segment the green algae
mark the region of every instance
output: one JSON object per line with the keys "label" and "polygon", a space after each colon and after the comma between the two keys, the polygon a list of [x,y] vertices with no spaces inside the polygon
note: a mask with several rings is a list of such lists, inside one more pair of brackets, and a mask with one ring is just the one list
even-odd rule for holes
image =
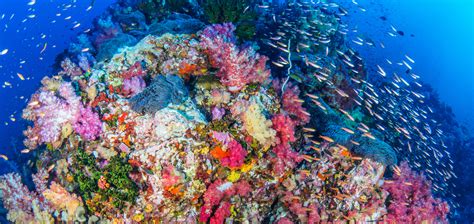
{"label": "green algae", "polygon": [[[75,164],[76,168],[73,175],[75,180],[78,184],[78,193],[87,201],[91,201],[98,198],[102,201],[106,201],[113,198],[112,204],[116,209],[120,210],[124,208],[126,204],[133,203],[138,195],[138,188],[134,182],[128,177],[128,173],[132,172],[133,168],[125,159],[118,156],[113,157],[105,167],[101,169],[97,165],[96,159],[92,154],[88,154],[82,150],[78,150],[75,157]],[[104,189],[99,188],[98,183],[101,177],[105,177],[105,179],[110,186]],[[93,206],[95,203],[87,203],[87,206],[90,211],[98,211],[99,209]]]}

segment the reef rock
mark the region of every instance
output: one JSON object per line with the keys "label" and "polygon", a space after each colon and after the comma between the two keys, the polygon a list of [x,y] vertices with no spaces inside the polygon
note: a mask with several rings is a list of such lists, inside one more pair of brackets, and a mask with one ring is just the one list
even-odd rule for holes
{"label": "reef rock", "polygon": [[146,88],[140,93],[136,95],[129,100],[131,107],[134,111],[141,113],[152,114],[165,107],[170,103],[174,104],[178,104],[184,101],[184,100],[188,95],[188,91],[185,86],[183,80],[179,77],[175,75],[157,75],[153,80],[150,85]]}
{"label": "reef rock", "polygon": [[134,36],[127,34],[125,34],[121,33],[115,37],[108,40],[107,40],[99,46],[98,52],[96,58],[99,61],[104,60],[110,58],[116,53],[118,49],[127,46],[131,46],[137,43],[138,41]]}
{"label": "reef rock", "polygon": [[204,27],[204,23],[187,15],[183,14],[176,13],[169,16],[166,20],[156,23],[151,24],[149,28],[148,33],[152,35],[160,36],[166,33],[175,34],[188,34],[195,33],[200,30]]}

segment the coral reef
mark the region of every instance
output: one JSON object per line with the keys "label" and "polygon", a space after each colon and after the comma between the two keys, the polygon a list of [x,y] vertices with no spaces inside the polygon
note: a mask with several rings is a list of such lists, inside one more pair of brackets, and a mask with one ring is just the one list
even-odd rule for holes
{"label": "coral reef", "polygon": [[[287,42],[267,43],[270,48],[259,52],[280,51],[270,55],[275,69],[270,70],[267,65],[268,57],[257,53],[259,42],[238,46],[243,37],[252,37],[254,24],[247,29],[255,9],[254,1],[198,1],[211,23],[227,21],[231,23],[205,25],[191,14],[175,14],[171,11],[185,12],[196,6],[195,1],[125,1],[130,7],[115,6],[114,10],[97,20],[96,31],[69,48],[73,53],[84,47],[91,48],[90,54],[79,54],[64,60],[57,75],[42,80],[42,86],[31,98],[22,116],[32,123],[25,131],[27,151],[35,151],[38,158],[32,164],[38,171],[33,177],[36,191],[28,190],[18,173],[0,176],[0,190],[9,221],[17,223],[39,222],[122,223],[232,223],[348,223],[381,221],[386,222],[444,222],[449,209],[447,205],[432,196],[430,184],[423,178],[411,171],[405,162],[397,169],[397,157],[389,133],[375,127],[378,116],[369,117],[356,108],[357,102],[346,99],[355,84],[348,81],[345,75],[358,78],[364,69],[336,72],[343,60],[357,60],[355,54],[344,57],[332,50],[346,47],[332,41],[326,49],[322,44],[331,42],[325,39],[314,39],[322,45],[309,47],[309,39],[295,36]],[[303,27],[300,34],[304,35],[305,30],[335,38],[339,35],[336,17],[319,7],[312,15],[292,24]],[[393,180],[384,177],[385,169],[395,166]],[[282,39],[286,34],[272,35],[271,41]],[[294,59],[297,53],[305,54],[304,60]],[[372,88],[368,84],[355,92]],[[278,69],[286,66],[290,68],[286,72]],[[363,102],[369,108],[376,103]],[[269,7],[265,4],[258,7],[263,10]],[[297,10],[305,16],[308,10]],[[408,135],[399,127],[397,132]],[[313,74],[309,78],[300,73]]]}

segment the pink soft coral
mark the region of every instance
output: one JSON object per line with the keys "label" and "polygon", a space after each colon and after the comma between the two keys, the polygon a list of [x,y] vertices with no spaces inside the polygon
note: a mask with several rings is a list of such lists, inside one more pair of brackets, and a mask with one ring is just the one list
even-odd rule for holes
{"label": "pink soft coral", "polygon": [[244,162],[247,152],[241,145],[241,144],[234,139],[233,140],[228,143],[230,144],[227,144],[227,148],[228,156],[225,157],[220,159],[221,164],[224,166],[231,168],[238,168],[242,166]]}
{"label": "pink soft coral", "polygon": [[40,194],[48,188],[46,186],[48,175],[45,170],[39,170],[37,174],[33,175],[33,180],[37,189],[36,191],[30,191],[22,182],[20,175],[15,173],[11,173],[0,176],[0,190],[2,193],[3,206],[8,210],[7,219],[14,223],[34,223],[39,222],[37,221],[33,210],[33,206],[38,206],[39,210],[50,214],[53,210],[50,203]]}
{"label": "pink soft coral", "polygon": [[302,157],[298,153],[293,151],[291,147],[290,143],[296,141],[294,134],[295,122],[294,124],[293,120],[286,115],[282,114],[276,114],[272,119],[272,127],[277,133],[277,144],[273,147],[273,151],[276,155],[276,158],[272,160],[273,164],[273,171],[278,175],[283,173],[286,168],[293,168],[296,164],[296,163],[301,161]]}
{"label": "pink soft coral", "polygon": [[407,162],[403,162],[400,167],[400,175],[395,174],[392,182],[386,181],[383,186],[383,189],[389,192],[392,199],[388,208],[388,213],[386,217],[388,222],[403,223],[421,223],[425,221],[432,222],[442,222],[447,223],[446,217],[449,211],[449,208],[446,202],[433,198],[431,191],[431,183],[423,176],[411,170]]}
{"label": "pink soft coral", "polygon": [[319,210],[316,204],[311,204],[306,207],[305,208],[304,203],[299,200],[294,200],[295,196],[296,197],[291,191],[285,193],[285,194],[281,199],[281,200],[286,206],[290,212],[297,216],[300,222],[303,223],[313,224],[320,223],[321,219],[320,215],[319,214]]}
{"label": "pink soft coral", "polygon": [[61,62],[61,66],[62,70],[57,74],[62,75],[63,75],[71,77],[74,77],[82,75],[83,73],[82,69],[76,64],[71,61],[71,59],[67,58]]}
{"label": "pink soft coral", "polygon": [[274,147],[273,148],[273,153],[275,153],[276,157],[271,160],[273,164],[273,170],[275,174],[280,175],[287,169],[293,169],[296,165],[298,163],[302,161],[303,157],[296,152],[292,150],[290,145],[288,144],[279,144]]}
{"label": "pink soft coral", "polygon": [[34,127],[28,129],[25,135],[29,138],[25,140],[25,144],[32,148],[36,148],[38,144],[45,143],[52,143],[58,141],[61,135],[61,129],[68,123],[72,124],[74,121],[82,105],[79,98],[75,93],[73,88],[69,82],[63,82],[59,88],[58,92],[45,90],[33,95],[27,107],[23,113],[24,118],[34,121]]}
{"label": "pink soft coral", "polygon": [[213,136],[217,141],[221,143],[226,150],[227,151],[222,152],[219,148],[216,156],[218,158],[222,165],[231,168],[237,168],[241,167],[244,163],[245,158],[247,155],[247,151],[242,147],[240,143],[231,137],[230,134],[226,133],[217,132],[213,132]]}
{"label": "pink soft coral", "polygon": [[214,215],[210,220],[210,224],[220,224],[224,223],[225,219],[230,216],[231,212],[230,211],[231,204],[228,202],[223,202],[220,207],[215,211]]}
{"label": "pink soft coral", "polygon": [[[237,183],[225,182],[219,179],[214,182],[210,184],[203,196],[204,204],[201,209],[199,220],[201,222],[207,222],[211,216],[213,207],[219,205],[225,198],[229,198],[235,195],[238,195],[243,197],[248,195],[251,190],[251,187],[249,183],[245,181],[241,181]],[[223,221],[228,215],[225,216],[225,207],[220,210],[219,212],[219,208],[215,213],[216,218],[213,217],[211,220],[217,221]],[[223,206],[229,202],[224,202],[221,207]]]}
{"label": "pink soft coral", "polygon": [[295,123],[287,116],[283,114],[276,114],[272,119],[272,127],[277,133],[277,139],[279,140],[279,144],[287,144],[296,140],[294,134]]}
{"label": "pink soft coral", "polygon": [[212,66],[219,69],[216,76],[220,78],[221,83],[228,87],[229,91],[233,92],[237,92],[250,83],[262,83],[269,77],[270,73],[266,66],[267,57],[258,55],[252,48],[239,49],[236,45],[235,46],[233,32],[236,28],[230,23],[218,24],[209,26],[205,28],[201,35],[201,46],[204,48],[208,55]]}
{"label": "pink soft coral", "polygon": [[283,108],[288,114],[293,115],[298,124],[302,125],[308,123],[310,118],[310,114],[303,108],[301,100],[299,98],[300,91],[298,87],[296,86],[288,86],[288,87],[283,94],[283,97],[282,102]]}
{"label": "pink soft coral", "polygon": [[180,176],[175,174],[175,167],[172,165],[170,164],[166,166],[165,167],[162,171],[162,183],[163,187],[168,188],[178,184],[181,180],[181,178]]}
{"label": "pink soft coral", "polygon": [[[303,125],[309,122],[310,118],[310,115],[303,106],[302,100],[299,97],[300,91],[298,86],[291,84],[293,83],[288,83],[282,95],[282,104],[283,110],[287,113],[292,116],[297,125]],[[276,79],[273,83],[274,89],[281,93],[281,82]]]}
{"label": "pink soft coral", "polygon": [[201,207],[201,211],[199,219],[200,222],[207,222],[207,221],[210,217],[212,213],[212,208],[216,205],[218,205],[225,194],[224,193],[225,189],[221,186],[225,183],[221,180],[216,180],[215,182],[210,185],[209,186],[204,194],[203,199],[204,197],[204,204],[202,208]]}
{"label": "pink soft coral", "polygon": [[93,110],[89,107],[81,107],[80,111],[75,120],[75,122],[73,126],[75,131],[83,138],[86,140],[95,140],[102,132],[102,123],[100,119],[98,114],[92,111]]}
{"label": "pink soft coral", "polygon": [[145,82],[142,77],[138,76],[136,76],[124,80],[123,83],[123,91],[124,95],[129,96],[133,96],[143,91],[143,90],[146,86]]}

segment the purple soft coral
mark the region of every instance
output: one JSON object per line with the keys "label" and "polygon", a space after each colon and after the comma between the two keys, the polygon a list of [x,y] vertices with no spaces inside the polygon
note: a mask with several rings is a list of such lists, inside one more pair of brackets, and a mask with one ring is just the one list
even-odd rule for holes
{"label": "purple soft coral", "polygon": [[214,107],[213,106],[211,113],[212,111],[212,120],[221,120],[222,118],[225,114],[225,110],[224,108]]}
{"label": "purple soft coral", "polygon": [[89,107],[85,107],[87,108],[82,107],[77,117],[76,118],[74,125],[74,129],[80,136],[86,140],[94,140],[101,134],[102,130],[102,123],[100,119],[98,114],[92,111],[93,110]]}
{"label": "purple soft coral", "polygon": [[81,106],[80,97],[76,96],[73,88],[70,83],[63,83],[59,88],[58,95],[53,91],[42,91],[36,94],[34,94],[30,102],[24,112],[24,116],[26,119],[34,121],[34,127],[29,129],[25,134],[29,137],[25,140],[25,145],[34,148],[39,144],[44,143],[52,143],[58,141],[61,135],[61,130],[64,125],[73,121]]}

